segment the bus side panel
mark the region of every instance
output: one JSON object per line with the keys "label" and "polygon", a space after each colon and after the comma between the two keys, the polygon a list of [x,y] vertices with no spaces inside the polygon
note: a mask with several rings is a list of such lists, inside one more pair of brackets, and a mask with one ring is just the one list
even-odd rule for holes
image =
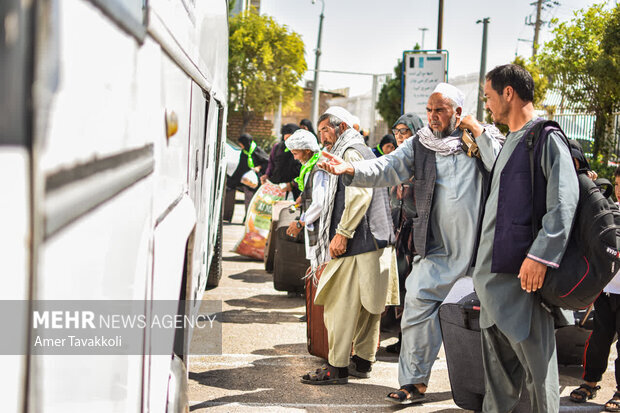
{"label": "bus side panel", "polygon": [[[52,236],[42,247],[40,252],[37,300],[134,300],[144,315],[144,302],[147,285],[147,277],[150,272],[151,202],[153,180],[151,176],[142,180],[116,196],[113,200],[102,205]],[[108,355],[32,356],[31,380],[34,398],[31,411],[44,412],[93,411],[139,411],[141,405],[143,356],[139,354],[114,356]],[[138,345],[143,346],[142,340]]]}
{"label": "bus side panel", "polygon": [[189,154],[188,141],[190,125],[190,111],[191,81],[166,54],[161,54],[161,84],[163,112],[160,124],[175,122],[172,117],[176,117],[178,129],[175,134],[169,137],[158,135],[155,142],[155,148],[156,166],[155,170],[156,178],[154,213],[159,218],[167,209],[187,188],[188,174],[188,164]]}
{"label": "bus side panel", "polygon": [[222,162],[221,149],[223,144],[218,133],[218,126],[221,120],[218,105],[214,104],[210,106],[210,113],[209,122],[207,127],[208,147],[210,161],[208,167],[205,171],[206,178],[202,190],[204,204],[208,205],[209,211],[206,218],[213,230],[205,241],[207,246],[207,258],[205,261],[205,270],[207,275],[213,258],[213,250],[217,236],[217,231],[220,215],[221,202],[216,201],[222,199],[216,197],[217,189],[221,178],[220,169]]}
{"label": "bus side panel", "polygon": [[[58,1],[58,20],[52,23],[58,28],[58,61],[59,84],[49,113],[50,122],[41,141],[36,143],[42,148],[38,167],[45,172],[71,167],[77,162],[87,162],[93,159],[111,155],[130,148],[142,147],[154,139],[145,132],[143,113],[139,111],[141,105],[153,100],[142,86],[146,79],[158,79],[158,68],[151,55],[147,77],[136,72],[141,60],[145,54],[134,38],[122,31],[88,1]],[[158,126],[164,123],[163,114],[158,119]],[[163,127],[158,129],[163,133]]]}
{"label": "bus side panel", "polygon": [[194,204],[197,222],[191,259],[192,263],[191,268],[193,272],[190,282],[187,296],[187,300],[195,300],[197,296],[196,284],[205,276],[203,265],[203,255],[208,234],[211,229],[208,217],[210,209],[208,204],[205,204],[202,195],[202,187],[209,178],[204,172],[210,161],[208,150],[208,136],[207,123],[211,119],[210,103],[207,99],[209,95],[200,88],[196,83],[192,83],[191,133],[190,140],[190,155],[189,194]]}
{"label": "bus side panel", "polygon": [[[181,287],[181,277],[186,254],[186,243],[196,223],[194,206],[190,198],[184,195],[182,199],[161,224],[155,229],[154,242],[153,291],[152,299],[154,303],[161,302],[165,300],[171,302],[179,299]],[[157,334],[157,348],[170,348],[170,355],[149,354],[149,388],[148,411],[157,412],[165,412],[165,406],[170,367],[175,333],[174,329],[168,329],[161,334]]]}
{"label": "bus side panel", "polygon": [[[26,303],[28,298],[29,264],[29,243],[30,233],[29,156],[26,147],[16,147],[0,146],[0,186],[3,190],[3,194],[0,198],[0,227],[3,231],[0,235],[0,251],[2,251],[2,266],[3,270],[2,285],[0,292],[0,300],[14,300]],[[0,390],[0,396],[3,402],[2,410],[11,413],[21,412],[24,393],[28,326],[26,306],[20,314],[10,314],[11,319],[23,321],[14,323],[20,328],[16,331],[10,331],[10,341],[23,351],[18,355],[0,355],[0,363],[3,367],[3,378]]]}

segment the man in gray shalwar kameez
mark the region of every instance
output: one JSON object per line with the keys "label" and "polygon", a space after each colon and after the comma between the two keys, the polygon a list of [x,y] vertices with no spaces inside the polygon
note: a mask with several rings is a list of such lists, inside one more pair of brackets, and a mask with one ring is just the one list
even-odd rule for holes
{"label": "man in gray shalwar kameez", "polygon": [[[578,183],[569,150],[558,132],[551,132],[545,142],[541,141],[534,151],[534,169],[540,178],[540,184],[532,185],[530,161],[523,136],[536,119],[533,104],[534,81],[527,71],[517,65],[504,65],[494,69],[486,75],[485,96],[494,121],[509,125],[510,132],[495,165],[482,225],[481,239],[473,280],[481,305],[480,319],[486,392],[483,404],[483,412],[509,412],[517,405],[524,382],[529,392],[533,412],[559,412],[559,386],[553,318],[540,304],[539,297],[532,293],[542,286],[547,267],[556,268],[561,261],[568,239],[578,199]],[[534,239],[531,223],[522,217],[532,218],[532,203],[541,203],[541,228]],[[520,241],[524,247],[520,257],[515,256]],[[513,271],[503,270],[512,266]]]}
{"label": "man in gray shalwar kameez", "polygon": [[401,388],[389,394],[387,399],[393,402],[404,404],[423,399],[429,380],[432,366],[441,346],[441,336],[438,315],[438,308],[457,279],[468,273],[474,251],[483,193],[483,170],[489,171],[501,146],[503,137],[495,127],[489,126],[476,140],[483,160],[468,157],[461,148],[462,131],[458,127],[482,126],[471,116],[460,119],[464,97],[461,91],[450,85],[442,83],[432,93],[427,104],[428,126],[419,130],[415,136],[407,140],[393,152],[375,160],[347,163],[338,158],[318,165],[332,173],[345,174],[343,181],[348,185],[366,187],[387,187],[407,181],[414,175],[414,189],[418,216],[414,222],[414,240],[416,252],[420,255],[414,258],[412,275],[407,278],[404,311],[401,322],[402,343],[399,361],[399,381]]}

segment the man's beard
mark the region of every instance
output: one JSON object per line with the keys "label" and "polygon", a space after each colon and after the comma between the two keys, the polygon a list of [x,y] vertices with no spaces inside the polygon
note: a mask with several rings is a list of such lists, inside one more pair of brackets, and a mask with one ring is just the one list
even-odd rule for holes
{"label": "man's beard", "polygon": [[451,118],[448,127],[442,131],[440,131],[432,130],[433,134],[436,138],[442,139],[446,137],[451,135],[456,129],[456,112]]}

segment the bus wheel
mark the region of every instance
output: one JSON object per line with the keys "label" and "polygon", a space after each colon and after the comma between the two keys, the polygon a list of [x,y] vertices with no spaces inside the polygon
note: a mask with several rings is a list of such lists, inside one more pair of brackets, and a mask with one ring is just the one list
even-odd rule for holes
{"label": "bus wheel", "polygon": [[218,286],[222,275],[222,220],[220,219],[218,227],[218,231],[214,248],[214,255],[210,266],[209,273],[207,278],[206,289],[209,290],[214,288]]}

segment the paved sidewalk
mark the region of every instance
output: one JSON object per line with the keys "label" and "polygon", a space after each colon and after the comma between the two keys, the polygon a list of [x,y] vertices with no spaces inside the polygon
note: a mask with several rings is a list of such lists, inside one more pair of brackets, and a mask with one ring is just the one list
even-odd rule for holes
{"label": "paved sidewalk", "polygon": [[[272,274],[265,273],[263,263],[241,257],[231,251],[243,232],[241,224],[243,205],[237,205],[233,224],[224,224],[224,255],[223,276],[219,287],[206,293],[204,300],[222,300],[223,355],[192,356],[190,360],[189,391],[191,412],[391,412],[402,409],[384,400],[388,392],[397,387],[397,357],[383,351],[385,346],[396,341],[395,335],[382,333],[381,348],[370,379],[351,379],[346,386],[311,386],[300,383],[299,376],[320,366],[323,361],[308,354],[306,347],[306,324],[298,320],[305,313],[304,300],[299,297],[291,298],[273,288]],[[601,412],[604,404],[614,392],[613,362],[604,378],[602,389],[593,401],[579,405],[568,401],[569,392],[581,383],[581,367],[561,367],[562,412]],[[410,411],[429,412],[463,412],[452,401],[444,354],[442,350],[434,366],[425,404],[408,407]],[[610,359],[615,359],[615,346]]]}

